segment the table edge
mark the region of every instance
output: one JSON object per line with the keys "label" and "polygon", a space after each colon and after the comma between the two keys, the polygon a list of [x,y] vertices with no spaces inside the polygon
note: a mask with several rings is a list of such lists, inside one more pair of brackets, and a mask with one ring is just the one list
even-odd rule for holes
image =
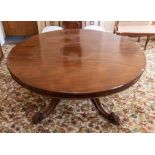
{"label": "table edge", "polygon": [[72,99],[76,98],[80,99],[80,98],[82,99],[87,98],[85,99],[89,98],[102,97],[110,95],[124,90],[135,84],[139,79],[143,73],[145,69],[142,70],[142,71],[136,78],[129,82],[125,84],[120,86],[114,87],[108,90],[99,91],[95,92],[86,92],[88,93],[81,92],[77,93],[79,92],[74,93],[76,92],[69,93],[71,92],[59,92],[46,90],[34,87],[27,84],[23,82],[18,78],[9,70],[8,65],[7,67],[13,79],[20,85],[25,88],[34,92],[38,94],[54,97],[63,98],[74,98]]}

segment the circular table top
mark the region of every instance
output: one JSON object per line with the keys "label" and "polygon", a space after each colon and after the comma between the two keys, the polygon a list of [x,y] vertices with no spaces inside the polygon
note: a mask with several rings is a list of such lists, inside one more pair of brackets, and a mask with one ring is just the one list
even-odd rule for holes
{"label": "circular table top", "polygon": [[145,54],[138,48],[136,44],[130,41],[126,37],[122,37],[108,33],[90,30],[83,30],[73,29],[71,30],[63,30],[46,33],[34,36],[27,40],[15,46],[9,54],[7,63],[9,71],[14,79],[15,80],[24,87],[29,89],[38,93],[50,95],[55,97],[74,98],[90,98],[107,95],[126,89],[137,81],[143,72],[145,67]]}

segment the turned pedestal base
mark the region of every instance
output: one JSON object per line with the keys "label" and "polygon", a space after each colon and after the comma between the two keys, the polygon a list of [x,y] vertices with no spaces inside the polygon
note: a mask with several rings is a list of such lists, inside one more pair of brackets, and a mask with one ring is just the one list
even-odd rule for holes
{"label": "turned pedestal base", "polygon": [[[105,110],[102,106],[100,102],[99,98],[94,98],[92,99],[91,100],[91,101],[94,105],[98,111],[99,113],[100,114],[105,118],[108,120],[109,120],[109,122],[114,124],[116,125],[120,125],[120,120],[118,116],[114,113],[112,112],[110,113]],[[43,112],[38,112],[34,115],[32,119],[32,123],[35,124],[39,123],[51,113],[52,113],[59,102],[61,100],[58,98],[53,98],[51,102],[48,107],[47,106]]]}

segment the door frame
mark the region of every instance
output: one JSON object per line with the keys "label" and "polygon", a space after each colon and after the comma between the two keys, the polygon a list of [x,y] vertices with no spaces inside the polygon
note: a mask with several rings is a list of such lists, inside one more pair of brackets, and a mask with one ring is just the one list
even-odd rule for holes
{"label": "door frame", "polygon": [[0,41],[1,47],[5,42],[5,34],[2,21],[0,21]]}

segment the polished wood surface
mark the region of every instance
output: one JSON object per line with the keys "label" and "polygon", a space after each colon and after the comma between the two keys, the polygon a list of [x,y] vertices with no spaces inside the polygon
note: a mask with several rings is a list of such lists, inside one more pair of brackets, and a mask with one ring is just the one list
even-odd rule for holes
{"label": "polished wood surface", "polygon": [[3,25],[6,37],[7,36],[29,36],[33,35],[38,34],[38,29],[37,22],[33,21],[3,21]]}
{"label": "polished wood surface", "polygon": [[66,29],[81,29],[82,27],[82,21],[63,21],[62,24],[63,28]]}
{"label": "polished wood surface", "polygon": [[104,96],[123,90],[136,82],[144,71],[145,65],[145,55],[136,44],[124,37],[122,37],[108,33],[88,30],[71,29],[73,30],[65,30],[46,33],[34,36],[13,48],[8,57],[7,65],[12,77],[20,84],[24,87],[29,89],[38,93],[50,95],[54,97],[67,98],[93,98],[99,96]]}

